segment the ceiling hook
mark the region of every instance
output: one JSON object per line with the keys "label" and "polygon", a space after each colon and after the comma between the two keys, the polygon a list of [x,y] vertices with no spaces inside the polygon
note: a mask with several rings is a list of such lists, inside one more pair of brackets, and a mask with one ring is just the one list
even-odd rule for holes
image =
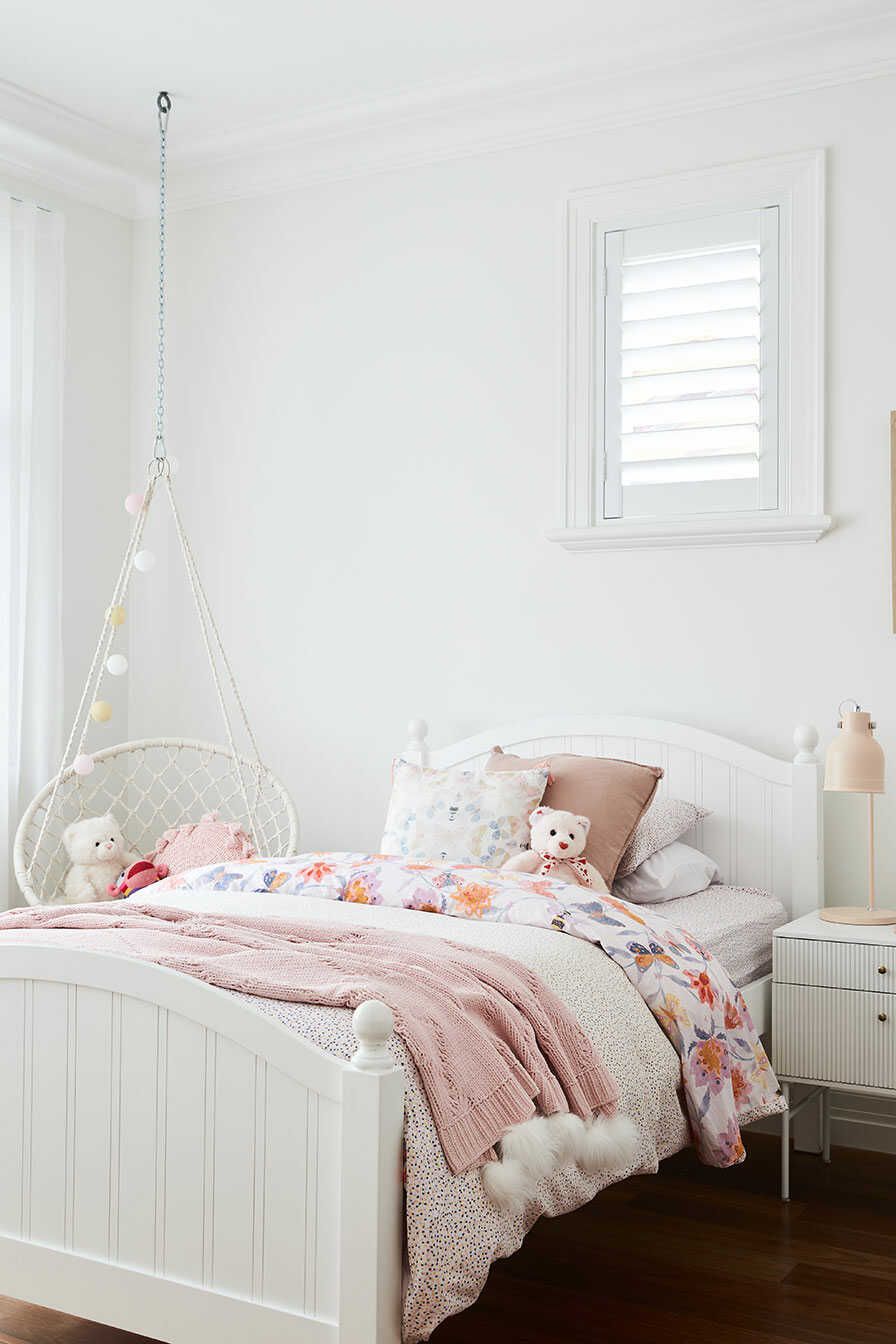
{"label": "ceiling hook", "polygon": [[156,101],[158,112],[160,130],[166,130],[168,115],[171,109],[171,99],[169,94],[165,91],[160,91]]}

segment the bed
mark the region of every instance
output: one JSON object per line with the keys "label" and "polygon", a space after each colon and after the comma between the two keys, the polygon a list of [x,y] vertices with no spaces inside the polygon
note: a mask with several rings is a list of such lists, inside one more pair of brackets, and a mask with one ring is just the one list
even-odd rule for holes
{"label": "bed", "polygon": [[[179,1344],[207,1340],[301,1341],[305,1344],[396,1344],[401,1335],[403,1196],[400,1177],[405,1083],[384,1005],[363,1005],[355,1014],[356,1049],[349,1059],[329,1052],[238,997],[156,965],[63,948],[0,946],[0,983],[5,1029],[0,1047],[6,1092],[0,1134],[6,1159],[0,1172],[0,1279],[7,1294]],[[479,763],[497,742],[528,755],[558,751],[617,756],[664,766],[663,791],[713,809],[695,842],[714,858],[730,884],[775,893],[791,917],[818,907],[822,888],[820,800],[814,729],[797,729],[795,760],[786,762],[687,726],[624,718],[552,719],[499,727],[431,753],[422,720],[412,721],[405,758],[444,766]],[[768,975],[757,975],[742,988],[759,1030],[770,1027]],[[573,939],[554,940],[558,957]]]}
{"label": "bed", "polygon": [[[492,728],[457,743],[434,750],[427,745],[428,725],[422,718],[410,721],[404,757],[418,763],[442,767],[482,765],[496,743],[525,757],[562,752],[618,757],[663,767],[657,796],[679,797],[710,809],[712,814],[698,827],[694,844],[717,862],[726,884],[775,894],[791,919],[823,905],[823,841],[817,748],[818,734],[813,726],[797,726],[792,737],[797,751],[789,763],[727,739],[684,725],[646,719],[609,716],[594,718],[545,718]],[[771,1024],[771,970],[740,985],[758,1032],[764,1036]]]}

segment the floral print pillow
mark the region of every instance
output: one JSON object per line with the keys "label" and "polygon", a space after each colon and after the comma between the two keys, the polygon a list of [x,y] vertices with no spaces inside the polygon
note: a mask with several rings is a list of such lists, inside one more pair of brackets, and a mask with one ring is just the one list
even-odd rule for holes
{"label": "floral print pillow", "polygon": [[393,763],[393,786],[380,852],[422,861],[480,865],[498,869],[509,858],[528,848],[530,812],[540,803],[550,775],[547,765],[527,771],[500,773],[427,768],[398,759]]}

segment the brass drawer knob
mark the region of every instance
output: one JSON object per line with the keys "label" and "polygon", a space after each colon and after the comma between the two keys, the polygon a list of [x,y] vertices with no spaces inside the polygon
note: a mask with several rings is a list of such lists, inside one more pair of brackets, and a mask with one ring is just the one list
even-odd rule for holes
{"label": "brass drawer knob", "polygon": [[880,1012],[878,1015],[878,1020],[881,1022],[887,1022],[887,1014],[884,1012]]}
{"label": "brass drawer knob", "polygon": [[878,968],[878,973],[882,975],[887,974],[887,967],[884,965],[880,965]]}

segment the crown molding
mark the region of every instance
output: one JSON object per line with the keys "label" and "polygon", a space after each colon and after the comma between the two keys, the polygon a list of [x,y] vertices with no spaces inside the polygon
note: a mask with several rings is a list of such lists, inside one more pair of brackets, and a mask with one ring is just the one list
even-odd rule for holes
{"label": "crown molding", "polygon": [[569,77],[557,71],[484,85],[470,84],[420,93],[407,93],[369,105],[326,110],[291,125],[229,132],[220,142],[209,142],[171,158],[171,198],[176,209],[189,209],[304,189],[366,175],[533,146],[578,135],[638,126],[663,118],[700,113],[896,74],[896,16],[883,21],[834,28],[777,41],[706,49],[689,58],[628,71]]}
{"label": "crown molding", "polygon": [[[191,209],[305,189],[367,175],[527,147],[584,134],[649,124],[657,119],[703,113],[896,74],[896,13],[858,21],[740,43],[716,44],[634,69],[552,67],[473,79],[438,88],[407,90],[375,102],[320,108],[294,121],[265,126],[230,126],[221,135],[179,144],[172,134],[169,163],[169,203],[172,210]],[[12,86],[0,83],[0,170],[39,188],[59,192],[130,218],[152,217],[156,207],[156,148],[151,139],[137,141]]]}
{"label": "crown molding", "polygon": [[47,190],[128,218],[138,217],[148,206],[147,192],[153,177],[135,164],[134,145],[115,131],[7,82],[0,81],[0,172],[38,192]]}
{"label": "crown molding", "polygon": [[151,188],[139,181],[135,173],[115,169],[84,156],[75,154],[59,145],[0,124],[0,176],[38,196],[44,193],[59,195],[128,219],[135,219],[150,215]]}

